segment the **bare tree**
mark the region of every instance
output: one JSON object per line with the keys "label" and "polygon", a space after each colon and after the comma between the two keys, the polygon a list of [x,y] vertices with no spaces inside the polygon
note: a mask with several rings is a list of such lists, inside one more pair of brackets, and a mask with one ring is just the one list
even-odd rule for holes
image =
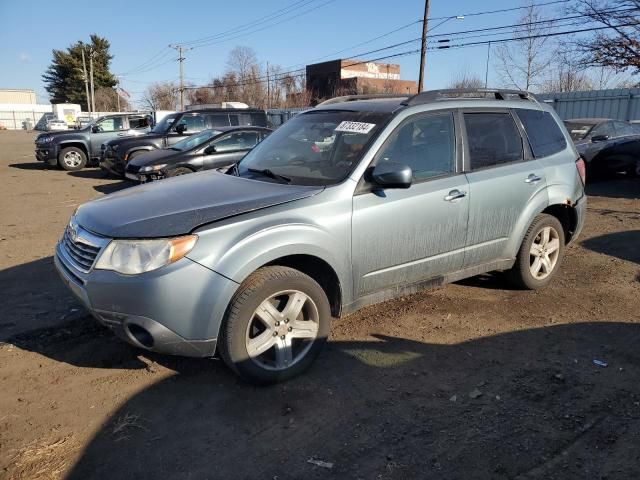
{"label": "bare tree", "polygon": [[447,88],[460,89],[469,89],[480,88],[484,87],[484,81],[478,77],[470,74],[466,71],[460,71],[449,83]]}
{"label": "bare tree", "polygon": [[170,82],[161,82],[150,85],[145,91],[142,97],[142,102],[145,108],[148,108],[152,110],[177,110],[178,98],[176,85]]}
{"label": "bare tree", "polygon": [[[505,84],[523,90],[535,89],[541,85],[545,71],[550,65],[552,58],[550,51],[551,40],[547,37],[535,37],[500,44],[496,50],[498,62],[497,69],[501,75]],[[546,20],[537,6],[530,1],[518,23],[522,25],[514,29],[513,38],[532,37],[550,32],[549,27],[552,23],[538,23]]]}
{"label": "bare tree", "polygon": [[592,90],[594,89],[593,81],[577,57],[575,50],[570,43],[565,42],[558,45],[553,54],[553,59],[547,69],[544,82],[539,86],[539,90],[543,92],[562,92]]}
{"label": "bare tree", "polygon": [[114,89],[106,87],[102,87],[95,90],[95,102],[97,111],[105,112],[118,111],[118,106],[119,106],[121,111],[126,111],[130,109],[128,101],[120,95],[120,104],[118,105],[118,93]]}
{"label": "bare tree", "polygon": [[640,0],[577,0],[573,10],[602,26],[610,28],[596,32],[589,41],[576,43],[578,48],[582,55],[582,60],[585,65],[610,67],[618,71],[630,68],[636,72],[640,70]]}

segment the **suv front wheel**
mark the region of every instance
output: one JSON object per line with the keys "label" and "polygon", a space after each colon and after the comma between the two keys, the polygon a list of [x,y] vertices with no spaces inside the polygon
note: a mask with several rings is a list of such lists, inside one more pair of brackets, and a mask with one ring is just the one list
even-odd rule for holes
{"label": "suv front wheel", "polygon": [[87,157],[83,150],[76,147],[68,147],[61,150],[58,158],[58,162],[61,167],[65,170],[70,171],[75,171],[80,170],[86,165],[87,161]]}
{"label": "suv front wheel", "polygon": [[535,218],[526,233],[517,256],[515,264],[508,273],[509,279],[518,287],[529,289],[537,289],[546,286],[558,272],[563,257],[565,242],[564,229],[556,217],[546,214],[539,214]]}
{"label": "suv front wheel", "polygon": [[318,283],[304,273],[288,267],[271,266],[258,269],[244,281],[232,299],[222,328],[218,345],[220,353],[226,364],[248,382],[259,384],[269,384],[288,379],[300,374],[309,367],[326,342],[330,330],[331,312],[327,296]]}

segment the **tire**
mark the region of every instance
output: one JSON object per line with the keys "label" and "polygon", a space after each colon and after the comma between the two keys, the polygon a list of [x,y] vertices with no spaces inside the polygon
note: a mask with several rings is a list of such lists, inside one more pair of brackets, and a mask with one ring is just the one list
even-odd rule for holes
{"label": "tire", "polygon": [[166,175],[167,178],[172,177],[174,177],[187,174],[194,173],[194,171],[187,167],[179,167],[168,171]]}
{"label": "tire", "polygon": [[62,149],[59,154],[58,159],[58,163],[60,167],[67,171],[77,171],[82,169],[87,163],[87,157],[83,150],[76,147],[68,147]]}
{"label": "tire", "polygon": [[[563,226],[556,217],[546,214],[539,214],[534,219],[524,237],[513,267],[507,272],[507,276],[511,283],[520,288],[529,289],[540,289],[549,284],[560,268],[563,257],[565,245],[565,238]],[[546,237],[548,241],[544,242]]]}
{"label": "tire", "polygon": [[[325,344],[330,331],[331,309],[325,292],[312,278],[295,269],[279,266],[269,266],[257,270],[242,283],[230,302],[221,330],[218,346],[221,357],[229,367],[247,382],[260,385],[272,384],[292,378],[304,372],[313,362]],[[292,318],[285,316],[289,308],[293,309]]]}

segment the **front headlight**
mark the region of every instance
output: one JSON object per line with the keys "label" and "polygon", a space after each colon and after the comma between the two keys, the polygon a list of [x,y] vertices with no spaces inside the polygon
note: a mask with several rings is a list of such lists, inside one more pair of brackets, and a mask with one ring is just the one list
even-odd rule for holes
{"label": "front headlight", "polygon": [[128,275],[133,275],[152,271],[181,259],[192,250],[196,243],[198,237],[194,234],[180,237],[165,239],[143,240],[112,240],[102,253],[95,267],[97,269],[109,270]]}
{"label": "front headlight", "polygon": [[45,136],[38,139],[39,144],[40,143],[48,143],[52,141],[54,137],[52,136]]}
{"label": "front headlight", "polygon": [[142,167],[139,171],[141,173],[146,173],[157,172],[161,170],[165,167],[166,167],[166,164],[161,164],[159,165],[155,165]]}

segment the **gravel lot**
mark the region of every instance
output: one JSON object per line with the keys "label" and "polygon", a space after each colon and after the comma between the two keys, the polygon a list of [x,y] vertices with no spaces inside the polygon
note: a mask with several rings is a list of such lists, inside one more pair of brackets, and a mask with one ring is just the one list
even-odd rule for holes
{"label": "gravel lot", "polygon": [[33,134],[1,131],[0,140],[0,292],[0,478],[160,478],[183,479],[251,478],[272,479],[307,478],[448,478],[625,479],[640,477],[640,180],[620,178],[591,184],[587,224],[579,242],[568,250],[560,277],[547,290],[536,292],[511,290],[499,275],[486,275],[369,308],[335,322],[328,347],[307,375],[276,387],[256,388],[241,383],[216,359],[183,359],[145,353],[119,341],[85,314],[57,278],[50,255],[76,205],[127,186],[123,182],[105,178],[94,168],[75,173],[47,169],[33,158]]}

